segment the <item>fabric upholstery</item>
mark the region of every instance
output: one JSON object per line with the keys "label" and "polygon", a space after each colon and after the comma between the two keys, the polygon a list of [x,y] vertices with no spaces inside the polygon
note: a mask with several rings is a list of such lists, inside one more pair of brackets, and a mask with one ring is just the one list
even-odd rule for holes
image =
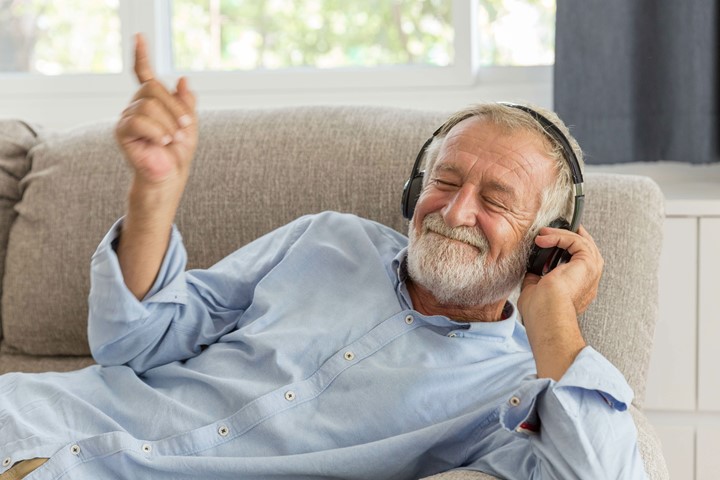
{"label": "fabric upholstery", "polygon": [[[420,146],[445,118],[443,113],[395,109],[348,106],[200,112],[200,141],[189,184],[176,219],[189,253],[189,268],[208,267],[247,242],[303,214],[331,209],[358,214],[406,232],[407,226],[400,213],[401,190]],[[123,211],[131,174],[114,142],[111,121],[63,132],[41,133],[21,122],[0,121],[0,270],[4,266],[1,309],[3,338],[0,347],[0,373],[11,371],[73,370],[92,363],[87,344],[86,329],[90,258],[102,236]],[[657,270],[662,232],[662,196],[656,184],[644,177],[591,173],[586,175],[586,212],[583,223],[596,240],[606,261],[599,297],[580,321],[586,339],[625,374],[636,395],[635,405],[641,408],[657,309]],[[643,453],[658,465],[657,439],[641,412],[637,412]],[[483,478],[469,472],[452,472],[448,478]],[[664,479],[662,463],[653,479]]]}
{"label": "fabric upholstery", "polygon": [[658,301],[658,264],[662,244],[664,211],[664,197],[658,185],[647,177],[624,175],[606,175],[589,173],[586,177],[586,205],[583,222],[597,243],[605,262],[597,299],[579,320],[586,341],[597,349],[623,372],[635,393],[634,405],[642,407],[645,394],[645,383],[653,341]]}
{"label": "fabric upholstery", "polygon": [[4,271],[8,240],[10,229],[16,217],[15,206],[21,197],[20,181],[26,174],[30,167],[29,151],[37,143],[37,132],[24,122],[9,120],[0,120],[0,274]]}

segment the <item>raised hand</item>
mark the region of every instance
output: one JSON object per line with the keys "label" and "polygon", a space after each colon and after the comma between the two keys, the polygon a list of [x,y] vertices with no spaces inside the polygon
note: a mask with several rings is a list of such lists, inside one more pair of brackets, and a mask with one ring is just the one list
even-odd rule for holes
{"label": "raised hand", "polygon": [[135,71],[140,87],[127,108],[123,111],[115,131],[117,140],[135,174],[128,197],[128,209],[124,219],[117,249],[118,258],[125,282],[130,291],[139,299],[143,299],[153,284],[158,273],[169,244],[171,228],[189,175],[189,169],[197,144],[198,133],[195,109],[195,97],[190,91],[184,78],[179,79],[175,92],[168,91],[155,77],[148,58],[146,45],[143,37],[137,34],[135,52]]}
{"label": "raised hand", "polygon": [[196,149],[198,132],[195,108],[196,98],[189,89],[185,78],[180,78],[173,93],[156,79],[148,58],[146,42],[139,33],[136,37],[134,70],[140,87],[129,105],[123,112],[115,130],[116,139],[135,173],[135,183],[154,185],[179,182],[178,187],[182,189],[187,178],[190,163]]}

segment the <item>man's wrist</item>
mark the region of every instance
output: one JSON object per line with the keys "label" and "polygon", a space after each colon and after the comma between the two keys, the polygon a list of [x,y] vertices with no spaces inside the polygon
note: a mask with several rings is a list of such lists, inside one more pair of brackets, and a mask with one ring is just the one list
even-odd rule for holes
{"label": "man's wrist", "polygon": [[148,184],[136,178],[132,182],[128,196],[128,209],[127,216],[129,221],[134,224],[133,227],[141,230],[152,229],[159,227],[163,228],[172,224],[185,187],[185,179],[178,179],[174,181],[168,181],[158,184]]}
{"label": "man's wrist", "polygon": [[560,302],[549,308],[534,312],[534,314],[524,318],[524,321],[535,360],[537,369],[538,377],[559,380],[573,362],[575,358],[586,345],[578,324],[574,308],[571,302]]}

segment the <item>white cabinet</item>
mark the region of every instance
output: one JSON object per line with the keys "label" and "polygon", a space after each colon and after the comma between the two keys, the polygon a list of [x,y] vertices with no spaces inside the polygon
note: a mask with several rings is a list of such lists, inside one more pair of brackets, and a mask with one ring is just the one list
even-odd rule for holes
{"label": "white cabinet", "polygon": [[[720,217],[716,218],[701,218],[699,222],[699,248],[698,277],[699,281],[698,302],[698,403],[697,407],[700,411],[720,413],[720,313],[720,256]],[[720,448],[720,437],[716,440],[716,446]]]}
{"label": "white cabinet", "polygon": [[656,163],[588,167],[588,172],[596,171],[650,176],[659,184],[666,198],[663,247],[659,275],[659,312],[646,392],[645,412],[659,435],[672,480],[717,480],[720,476],[720,353],[720,165],[700,166],[662,162]]}
{"label": "white cabinet", "polygon": [[[720,454],[718,454],[718,446],[720,446],[720,441],[718,438],[718,428],[720,425],[717,424],[713,426],[702,426],[697,428],[697,448],[696,463],[697,467],[695,480],[717,480],[720,469]],[[683,478],[677,476],[673,478]]]}
{"label": "white cabinet", "polygon": [[651,361],[646,396],[645,408],[651,410],[683,411],[694,410],[696,402],[696,358],[691,354],[695,349],[697,334],[697,327],[695,322],[697,293],[697,218],[666,218],[664,226],[663,251],[660,263],[659,302],[659,317],[655,332],[654,349]]}
{"label": "white cabinet", "polygon": [[664,243],[660,269],[659,297],[659,315],[649,376],[645,410],[661,439],[671,479],[694,480],[716,480],[720,469],[720,439],[717,434],[720,423],[720,318],[717,313],[720,300],[720,216],[676,216],[669,214],[665,221]]}

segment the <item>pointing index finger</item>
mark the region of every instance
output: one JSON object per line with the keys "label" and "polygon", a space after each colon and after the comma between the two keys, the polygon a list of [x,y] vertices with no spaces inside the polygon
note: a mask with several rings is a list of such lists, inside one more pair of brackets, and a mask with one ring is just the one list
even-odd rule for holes
{"label": "pointing index finger", "polygon": [[136,42],[135,47],[135,58],[134,69],[137,79],[141,84],[154,79],[154,73],[150,64],[147,52],[147,45],[144,38],[141,34],[136,34],[135,39]]}

